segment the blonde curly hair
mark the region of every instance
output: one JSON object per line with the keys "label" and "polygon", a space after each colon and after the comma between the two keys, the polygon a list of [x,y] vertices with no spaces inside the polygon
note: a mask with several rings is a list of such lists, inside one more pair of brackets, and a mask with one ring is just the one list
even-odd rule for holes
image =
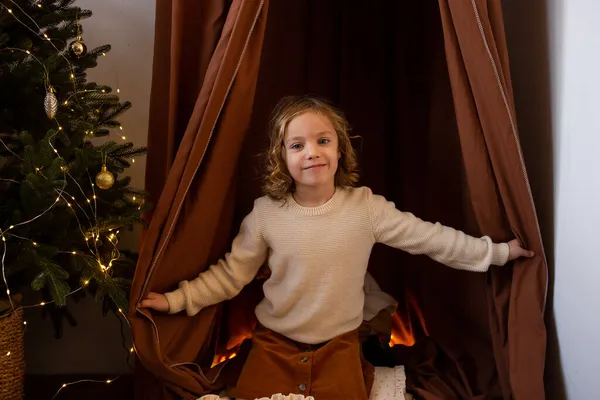
{"label": "blonde curly hair", "polygon": [[276,106],[271,116],[269,127],[270,146],[266,156],[266,173],[264,177],[265,182],[263,188],[265,194],[274,200],[283,200],[295,190],[295,183],[287,168],[284,158],[285,147],[284,140],[287,127],[291,120],[300,115],[307,112],[314,112],[327,117],[335,129],[338,139],[338,149],[341,156],[335,176],[335,183],[336,187],[354,186],[359,178],[357,170],[358,163],[356,153],[351,144],[350,130],[348,122],[342,112],[324,101],[317,98],[304,96],[289,96],[283,98]]}

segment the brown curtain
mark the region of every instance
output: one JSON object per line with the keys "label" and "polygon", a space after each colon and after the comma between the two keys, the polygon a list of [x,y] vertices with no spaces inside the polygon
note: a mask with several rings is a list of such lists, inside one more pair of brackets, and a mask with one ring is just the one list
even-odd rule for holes
{"label": "brown curtain", "polygon": [[[157,35],[171,36],[170,45],[165,38],[157,39],[157,47],[163,46],[166,54],[155,54],[159,66],[154,71],[170,82],[165,86],[154,79],[152,107],[165,103],[152,118],[151,125],[164,127],[163,131],[153,130],[155,138],[148,138],[153,150],[149,155],[147,173],[151,195],[158,197],[153,188],[163,186],[150,226],[144,236],[131,294],[131,317],[133,336],[139,360],[146,370],[165,382],[162,397],[169,398],[175,394],[188,399],[219,385],[220,370],[205,374],[199,369],[211,361],[201,357],[210,342],[216,308],[208,309],[194,317],[156,315],[137,308],[137,300],[148,290],[162,292],[171,289],[174,282],[194,276],[202,266],[216,258],[225,247],[230,229],[233,193],[227,184],[232,178],[250,117],[269,0],[212,2],[210,6],[175,1],[168,7],[160,0],[158,10],[166,9],[164,15],[157,13]],[[189,49],[197,50],[202,56],[187,55],[197,71],[190,71],[182,62],[181,54]],[[216,21],[214,27],[205,30],[197,25],[201,21]],[[157,398],[155,389],[143,392],[150,398]],[[162,65],[161,56],[172,59],[172,64]],[[195,93],[195,103],[190,114],[191,93]],[[161,25],[168,16],[172,18],[171,25]],[[180,41],[192,41],[200,41],[188,47]],[[178,97],[167,101],[161,98],[167,94]],[[200,84],[198,78],[194,74],[203,74]],[[202,11],[211,14],[199,18]]]}
{"label": "brown curtain", "polygon": [[[475,214],[483,232],[496,232],[504,226],[510,227],[510,233],[536,251],[539,256],[535,259],[517,262],[510,276],[494,269],[491,275],[491,300],[490,325],[498,370],[502,377],[510,382],[514,398],[519,399],[544,398],[543,378],[546,332],[543,319],[547,290],[547,268],[541,236],[517,132],[506,42],[500,1],[455,2],[447,0],[440,0],[448,63],[462,143],[471,143],[463,147],[464,157],[472,197],[493,200],[499,207],[490,207],[482,202],[473,202]],[[489,161],[476,159],[476,154],[487,154]],[[465,87],[470,87],[470,95],[461,94]]]}
{"label": "brown curtain", "polygon": [[153,71],[152,92],[150,107],[150,122],[148,138],[148,172],[145,184],[153,203],[157,201],[166,181],[167,176],[173,164],[176,154],[193,112],[208,68],[222,33],[229,8],[227,0],[194,2],[170,1],[156,1],[155,37]]}
{"label": "brown curtain", "polygon": [[[358,138],[354,144],[360,154],[362,183],[396,203],[396,207],[477,235],[488,234],[497,242],[516,236],[540,256],[482,274],[463,273],[436,264],[425,257],[415,257],[381,246],[375,246],[369,268],[384,290],[408,303],[401,308],[423,316],[429,338],[419,336],[413,348],[395,347],[397,359],[408,367],[410,389],[427,399],[544,399],[542,380],[545,348],[545,330],[542,317],[545,299],[546,265],[518,140],[499,0],[479,1],[400,2],[347,0],[266,2],[252,1],[206,1],[185,10],[187,2],[170,3],[162,16],[157,13],[157,30],[147,182],[152,195],[160,198],[144,241],[132,292],[133,337],[142,365],[163,382],[164,389],[189,399],[222,385],[231,371],[209,368],[213,356],[248,334],[253,324],[252,307],[259,300],[260,288],[255,284],[231,302],[205,309],[194,317],[161,315],[135,309],[136,302],[146,291],[170,291],[180,279],[190,279],[228,250],[231,239],[259,191],[260,152],[265,149],[267,116],[281,95],[312,94],[330,99],[345,111]],[[187,27],[200,33],[184,35]],[[182,48],[193,51],[182,57]]]}

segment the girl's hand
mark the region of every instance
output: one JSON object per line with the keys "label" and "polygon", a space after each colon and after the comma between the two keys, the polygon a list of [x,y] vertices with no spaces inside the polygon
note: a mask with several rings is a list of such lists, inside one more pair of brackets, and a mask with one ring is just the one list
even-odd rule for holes
{"label": "girl's hand", "polygon": [[508,241],[509,249],[509,254],[508,261],[511,261],[521,257],[531,258],[535,255],[534,252],[527,250],[522,248],[518,240],[514,239],[509,242]]}
{"label": "girl's hand", "polygon": [[147,296],[140,302],[140,307],[145,308],[150,308],[160,312],[169,312],[169,304],[167,299],[165,295],[153,292],[149,292]]}

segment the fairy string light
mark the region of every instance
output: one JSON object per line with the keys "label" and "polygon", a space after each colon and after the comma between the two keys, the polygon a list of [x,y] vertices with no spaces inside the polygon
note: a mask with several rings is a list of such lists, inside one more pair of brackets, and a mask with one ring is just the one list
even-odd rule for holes
{"label": "fairy string light", "polygon": [[[72,207],[70,203],[62,193],[66,185],[66,180],[63,180],[63,185],[60,190],[56,190],[58,195],[54,203],[49,206],[48,208],[38,215],[31,219],[17,224],[5,230],[0,231],[2,239],[3,245],[2,270],[3,280],[7,288],[7,292],[11,305],[13,312],[15,308],[14,303],[13,303],[5,273],[5,265],[4,261],[6,256],[6,235],[7,231],[15,227],[29,223],[41,217],[59,203],[60,198],[64,199],[68,207]],[[24,52],[43,67],[45,72],[45,80],[48,87],[51,87],[49,81],[49,75],[48,71],[44,65],[31,51],[15,48],[7,48],[7,50]],[[97,247],[95,244],[98,240],[100,233],[98,230],[97,234],[93,234],[91,235],[97,239],[94,242],[94,252],[90,247],[90,250],[96,257],[100,266],[102,266]],[[39,34],[34,31],[16,16],[12,9],[0,4],[3,7],[20,23],[32,32],[39,36]],[[49,144],[53,152],[59,157],[58,151],[52,144],[53,139],[63,128],[57,123],[58,130],[49,138]],[[13,1],[10,1],[17,7],[32,21],[41,32],[41,29],[33,19],[22,10],[20,6]],[[88,239],[75,212],[74,214],[80,229],[86,240]],[[94,208],[93,212],[94,216],[94,220],[96,220],[96,196],[94,191]],[[2,140],[2,143],[9,152],[20,159],[20,157],[14,153]],[[78,186],[82,193],[85,193],[78,182],[69,174],[69,175]],[[79,208],[84,212],[84,214],[90,223],[89,218],[83,207],[76,203]],[[113,256],[109,263],[110,266],[115,259],[113,250],[111,253]],[[73,71],[73,68],[70,62],[61,54],[62,57],[66,60]],[[74,96],[77,100],[77,88],[75,87],[75,93],[70,97]],[[48,35],[43,33],[44,38],[49,40]],[[110,243],[114,243],[116,246],[117,241],[109,240]],[[41,302],[40,307],[48,303],[45,302]],[[72,71],[71,76],[72,80],[75,78]],[[81,289],[80,287],[71,293],[71,294]],[[58,49],[51,43],[51,44],[58,52]],[[86,199],[88,203],[92,202],[88,199]],[[94,186],[90,179],[92,187]],[[101,90],[101,92],[105,92],[105,90]],[[90,92],[88,89],[86,92]],[[75,198],[71,196],[73,200]],[[119,254],[117,250],[116,254]]]}
{"label": "fairy string light", "polygon": [[[82,90],[78,91],[75,82],[74,68],[70,62],[51,41],[47,34],[43,31],[34,19],[30,16],[16,3],[12,0],[8,0],[13,4],[39,29],[37,33],[15,15],[12,9],[0,4],[5,9],[22,25],[39,37],[49,41],[51,45],[68,64],[71,70],[70,76],[74,87],[74,92],[64,101],[67,106],[70,100],[73,96],[78,103],[78,94],[82,93],[97,92],[105,93],[105,89],[97,90]],[[92,235],[94,249],[90,248],[89,243],[89,238],[85,234],[76,212],[72,210],[90,251],[96,256],[98,263],[103,270],[107,270],[102,263],[96,243],[98,242],[100,235],[99,229],[95,231]],[[62,192],[66,185],[66,180],[63,180],[63,186],[59,192],[56,201],[42,213],[28,221],[17,224],[22,225],[30,222],[42,216],[51,209],[63,198],[68,207],[72,207],[71,203],[67,200]],[[46,86],[50,89],[49,73],[46,67],[31,51],[15,48],[7,48],[7,50],[14,51],[21,51],[25,53],[43,67]],[[52,143],[54,138],[63,128],[57,122],[57,129],[54,134],[50,136],[48,143],[52,150],[59,158],[61,157],[57,149]],[[120,256],[118,251],[111,251],[111,258],[109,262],[109,266]],[[3,261],[2,266],[3,279],[7,288],[7,293],[11,293],[5,275],[5,266]],[[88,215],[80,204],[76,202],[77,206],[84,214],[89,223],[93,226]],[[94,190],[94,209],[93,211],[95,224],[97,223],[96,216],[96,195]],[[5,229],[2,233],[2,239],[4,246],[4,256],[6,252],[6,240]],[[78,182],[69,174],[71,178],[76,184],[84,196],[86,195]],[[18,157],[6,144],[2,141],[3,146],[14,155]],[[112,240],[108,241],[115,246],[117,242]],[[11,306],[14,310],[14,305],[11,298]],[[77,22],[76,21],[79,36],[79,23]],[[91,201],[86,198],[87,202],[91,205]],[[120,130],[124,130],[122,126],[119,126]],[[41,8],[41,3],[36,4]],[[94,186],[90,179],[91,186]],[[123,135],[122,139],[127,139]],[[74,200],[74,196],[70,196]]]}
{"label": "fairy string light", "polygon": [[109,384],[117,380],[119,378],[118,376],[112,379],[102,380],[98,380],[84,379],[73,382],[67,383],[62,384],[62,385],[52,398],[52,400],[54,400],[59,394],[62,390],[70,386],[77,384],[86,382],[99,383],[104,383]]}
{"label": "fairy string light", "polygon": [[[14,14],[13,10],[9,8],[2,4],[0,6],[4,7],[18,22],[29,30],[34,34],[43,39],[47,40],[50,45],[54,48],[58,55],[66,61],[70,68],[71,73],[70,76],[73,84],[73,88],[74,92],[77,92],[77,88],[75,82],[75,71],[73,66],[70,62],[58,48],[54,44],[47,34],[42,32],[42,29],[33,18],[26,13],[15,1],[9,0],[9,2],[15,5],[21,12],[24,15],[37,27],[38,31],[37,33],[27,25],[16,16]],[[47,90],[51,88],[49,84],[49,75],[47,70],[45,66],[46,74]],[[40,4],[38,2],[38,7]]]}
{"label": "fairy string light", "polygon": [[[54,189],[56,196],[55,200],[41,213],[26,221],[16,223],[5,229],[0,229],[0,235],[3,247],[1,262],[1,267],[3,278],[11,305],[11,311],[7,314],[0,317],[4,318],[21,309],[39,307],[54,303],[56,300],[44,301],[37,304],[15,306],[10,295],[10,290],[5,273],[6,269],[5,262],[7,250],[7,240],[18,240],[29,243],[36,248],[39,244],[31,239],[14,233],[15,228],[32,222],[42,217],[53,208],[66,205],[74,217],[89,252],[88,254],[75,250],[59,250],[56,254],[67,254],[97,263],[99,270],[106,275],[110,274],[113,263],[121,257],[118,247],[118,238],[119,230],[109,230],[109,233],[104,235],[111,248],[105,253],[107,257],[104,261],[97,245],[102,233],[98,225],[97,215],[98,199],[93,181],[87,168],[85,169],[92,193],[91,198],[86,195],[85,191],[78,181],[69,173],[67,167],[62,167],[63,177],[60,189]],[[54,48],[59,56],[65,60],[70,70],[69,76],[74,91],[63,101],[65,106],[74,105],[81,106],[82,94],[101,93],[106,93],[105,89],[79,90],[74,66],[56,46],[48,33],[43,31],[33,18],[29,15],[13,0],[8,1],[15,6],[15,10],[0,3],[0,11],[5,10],[17,21],[27,29]],[[49,72],[46,67],[32,51],[26,49],[12,48],[3,48],[2,50],[23,52],[32,60],[40,65],[44,71],[44,82],[47,91],[53,91]],[[57,127],[48,138],[48,144],[51,150],[57,158],[62,159],[58,149],[54,145],[54,139],[64,129],[57,120],[52,118]],[[67,183],[70,179],[75,184],[83,197],[82,205],[74,195],[66,191]],[[103,382],[109,384],[119,377],[105,381],[83,380],[63,384],[52,399],[57,397],[62,390],[72,385],[83,382]],[[79,287],[67,293],[66,298],[80,291],[90,283],[92,276],[82,281]],[[37,28],[38,32],[33,29],[14,13],[18,9]],[[5,142],[0,140],[5,149],[18,159],[22,160]],[[78,216],[77,209],[84,215],[90,228],[86,228]],[[130,321],[119,307],[118,313],[130,327]],[[123,126],[119,124],[120,138],[126,140]],[[128,350],[128,361],[131,354],[135,353],[135,345]],[[35,172],[44,178],[49,180],[38,167]],[[16,180],[0,178],[2,181],[20,184]],[[37,8],[43,8],[42,3],[36,3]],[[130,161],[135,164],[135,157]],[[79,25],[77,21],[77,28],[79,33]],[[133,201],[137,199],[134,194]],[[107,55],[102,51],[102,56]],[[120,93],[119,87],[116,93]],[[9,351],[7,356],[11,355]]]}
{"label": "fairy string light", "polygon": [[[8,0],[13,4],[39,29],[37,33],[22,21],[14,14],[13,10],[1,3],[0,6],[7,10],[18,22],[34,34],[43,39],[47,40],[59,55],[62,58],[67,62],[70,68],[70,76],[73,87],[73,93],[69,96],[65,105],[68,105],[68,100],[75,96],[76,103],[80,106],[78,95],[82,93],[89,93],[93,92],[106,93],[106,89],[94,90],[78,90],[75,80],[76,81],[75,70],[69,59],[52,43],[52,39],[48,37],[47,33],[42,33],[42,29],[33,18],[26,13],[17,3],[12,0]],[[46,85],[47,91],[52,90],[52,87],[49,82],[49,73],[45,65],[38,60],[30,51],[17,48],[7,48],[5,49],[16,51],[21,51],[33,57],[45,70]],[[125,135],[115,135],[118,136],[123,140],[127,140]],[[78,16],[76,22],[78,33],[79,36],[79,27]],[[102,52],[102,56],[106,56],[106,53]],[[123,131],[122,125],[118,127]],[[38,3],[39,8],[43,7]],[[117,93],[120,93],[119,89],[117,89]]]}

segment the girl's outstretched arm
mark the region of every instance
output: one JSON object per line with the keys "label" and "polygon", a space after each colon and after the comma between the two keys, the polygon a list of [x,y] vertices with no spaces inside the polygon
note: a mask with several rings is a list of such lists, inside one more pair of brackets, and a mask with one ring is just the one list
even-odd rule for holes
{"label": "girl's outstretched arm", "polygon": [[425,222],[410,213],[398,211],[394,204],[381,196],[373,195],[369,198],[374,237],[375,241],[406,251],[412,254],[424,254],[445,265],[458,269],[479,272],[486,272],[491,264],[501,266],[508,261],[521,257],[533,257],[533,253],[522,248],[518,241],[514,240],[507,243],[493,243],[491,239],[486,236],[479,238],[474,237],[452,228],[436,223]]}
{"label": "girl's outstretched arm", "polygon": [[173,314],[186,309],[187,315],[194,315],[203,308],[233,298],[249,283],[253,280],[257,272],[266,259],[268,252],[268,247],[263,237],[260,214],[256,201],[255,206],[251,213],[247,215],[243,221],[239,232],[232,244],[231,250],[225,257],[190,281],[185,280],[180,282],[177,290],[163,294],[149,293],[140,304],[141,307],[146,307]]}

